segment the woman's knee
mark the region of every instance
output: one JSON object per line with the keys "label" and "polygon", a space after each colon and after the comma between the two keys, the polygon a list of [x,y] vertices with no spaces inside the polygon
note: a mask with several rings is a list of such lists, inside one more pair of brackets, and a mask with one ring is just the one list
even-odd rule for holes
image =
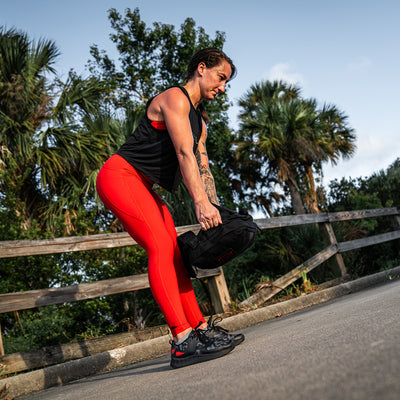
{"label": "woman's knee", "polygon": [[173,263],[175,256],[175,246],[174,242],[170,236],[168,234],[164,235],[159,235],[153,239],[148,241],[147,246],[147,250],[149,257],[153,255],[158,257],[162,260],[169,260]]}

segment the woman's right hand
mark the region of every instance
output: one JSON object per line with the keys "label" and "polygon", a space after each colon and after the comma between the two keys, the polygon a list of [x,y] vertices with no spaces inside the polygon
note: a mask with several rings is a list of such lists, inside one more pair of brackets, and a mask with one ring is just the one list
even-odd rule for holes
{"label": "woman's right hand", "polygon": [[201,202],[195,203],[195,207],[196,215],[197,219],[200,224],[202,230],[207,230],[220,224],[222,224],[222,220],[218,209],[214,206],[208,200]]}

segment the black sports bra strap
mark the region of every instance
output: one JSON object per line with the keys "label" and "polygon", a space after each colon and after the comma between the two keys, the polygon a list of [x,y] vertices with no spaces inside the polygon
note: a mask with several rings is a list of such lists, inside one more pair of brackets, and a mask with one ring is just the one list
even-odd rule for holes
{"label": "black sports bra strap", "polygon": [[[181,90],[185,95],[188,99],[192,107],[196,110],[197,110],[194,106],[192,102],[188,93],[184,87],[180,86],[173,86],[170,88],[174,87],[178,87],[177,88],[181,89]],[[153,96],[147,101],[146,106],[146,111],[152,101],[156,96]]]}
{"label": "black sports bra strap", "polygon": [[197,110],[194,106],[187,91],[184,87],[180,86],[175,86],[177,87],[185,94],[189,101],[192,107],[197,111]]}

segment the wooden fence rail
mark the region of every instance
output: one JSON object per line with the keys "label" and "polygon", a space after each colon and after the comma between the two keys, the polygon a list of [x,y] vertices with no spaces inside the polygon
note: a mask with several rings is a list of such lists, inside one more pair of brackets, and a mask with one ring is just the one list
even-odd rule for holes
{"label": "wooden fence rail", "polygon": [[[326,248],[262,290],[238,305],[243,308],[253,308],[262,304],[271,297],[301,277],[302,273],[310,271],[331,258],[344,252],[400,238],[400,213],[398,207],[377,209],[288,216],[256,220],[257,225],[262,229],[270,229],[309,224],[318,224],[328,232],[329,239]],[[87,299],[108,295],[144,289],[149,287],[147,274],[142,274],[64,287],[14,293],[0,294],[0,313],[22,310],[31,308]],[[125,232],[121,233],[102,234],[39,240],[28,240],[6,241],[0,242],[0,258],[7,258],[23,256],[49,254],[129,246],[138,244]],[[385,217],[392,216],[394,231],[347,242],[337,243],[331,223],[368,218]],[[215,312],[219,313],[228,310],[231,303],[222,268],[219,274],[209,276],[210,292]],[[199,225],[177,227],[178,235],[190,230],[199,231]],[[344,263],[341,268],[342,275],[346,274]],[[4,353],[0,341],[0,355]]]}
{"label": "wooden fence rail", "polygon": [[[112,248],[136,245],[137,243],[131,238],[127,232],[66,237],[50,239],[1,241],[0,244],[0,258],[8,258],[22,256],[51,254],[108,248]],[[389,208],[331,213],[310,214],[287,216],[264,219],[257,219],[256,222],[260,229],[269,229],[287,227],[307,224],[324,223],[328,223],[366,218],[399,215],[398,207]],[[189,225],[176,228],[178,235],[191,230],[197,233],[200,229],[199,225]]]}
{"label": "wooden fence rail", "polygon": [[145,289],[149,287],[149,283],[147,274],[142,274],[138,275],[130,276],[89,283],[85,283],[63,287],[27,291],[23,292],[0,294],[0,313],[16,311],[44,306],[53,305],[81,300],[85,300],[93,298],[131,291]]}
{"label": "wooden fence rail", "polygon": [[[102,296],[144,289],[149,287],[147,274],[142,274],[64,287],[14,293],[0,294],[0,313],[15,311],[32,308],[94,298]],[[136,245],[137,243],[126,232],[116,233],[91,235],[38,240],[28,240],[4,241],[0,242],[0,258],[61,253]],[[399,211],[397,207],[379,209],[286,216],[267,219],[257,219],[256,222],[260,229],[270,229],[309,224],[328,224],[336,222],[376,217],[391,216],[399,218]],[[317,266],[331,257],[335,254],[391,240],[400,239],[400,230],[356,240],[336,244],[335,238],[331,241],[330,246],[334,245],[335,251],[327,251],[325,256],[317,258]],[[199,225],[189,225],[176,228],[179,235],[190,230],[199,232]],[[223,288],[214,293],[214,299],[226,295]],[[223,308],[230,303],[230,298],[228,303],[223,300],[217,312],[224,311]],[[297,279],[301,276],[301,272],[293,274],[296,269],[289,274]],[[278,287],[284,288],[283,282],[276,282]],[[221,282],[217,281],[213,286],[219,286]],[[242,303],[249,305],[251,300]],[[224,280],[223,275],[219,281]]]}
{"label": "wooden fence rail", "polygon": [[[0,241],[0,258],[11,258],[13,257],[52,254],[89,250],[113,248],[137,245],[137,242],[126,232],[115,233],[65,237],[50,239],[24,240]],[[178,235],[191,230],[197,233],[200,229],[199,225],[190,225],[176,228]]]}

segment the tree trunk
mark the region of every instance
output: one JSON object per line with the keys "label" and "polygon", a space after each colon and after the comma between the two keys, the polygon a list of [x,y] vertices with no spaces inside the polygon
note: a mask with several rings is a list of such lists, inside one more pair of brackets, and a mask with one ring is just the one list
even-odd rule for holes
{"label": "tree trunk", "polygon": [[305,214],[305,210],[302,199],[300,195],[300,194],[297,183],[293,177],[289,177],[286,181],[286,183],[288,186],[290,192],[292,203],[292,204],[295,214]]}
{"label": "tree trunk", "polygon": [[307,165],[305,166],[306,172],[306,176],[308,184],[308,195],[307,204],[309,208],[311,213],[319,213],[320,211],[318,205],[317,195],[315,185],[315,181],[313,175],[312,167],[311,165]]}

